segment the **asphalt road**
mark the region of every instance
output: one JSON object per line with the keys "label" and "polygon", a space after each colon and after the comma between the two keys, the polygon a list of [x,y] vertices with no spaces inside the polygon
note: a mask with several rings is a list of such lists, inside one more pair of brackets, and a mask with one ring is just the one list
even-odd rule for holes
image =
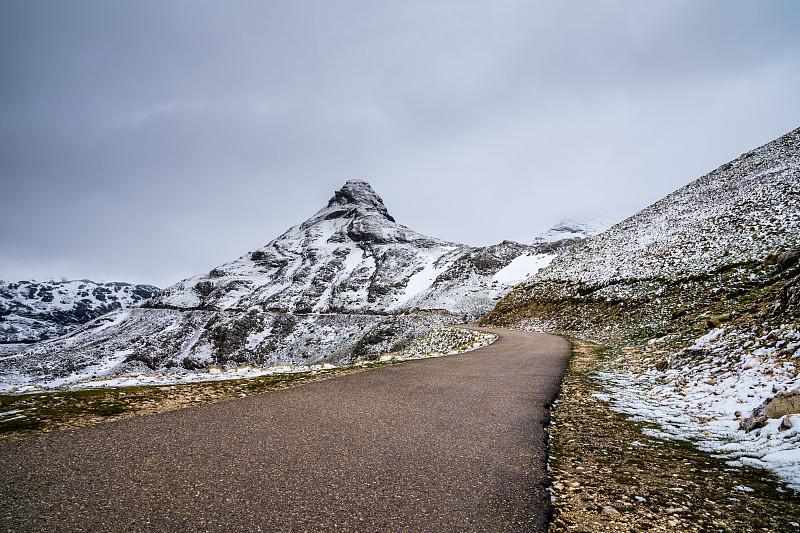
{"label": "asphalt road", "polygon": [[547,407],[554,398],[572,350],[567,341],[549,335],[496,330],[501,336],[493,345],[465,354],[389,366],[254,396],[19,440],[0,443],[0,531],[29,531],[546,531],[550,501],[546,486]]}

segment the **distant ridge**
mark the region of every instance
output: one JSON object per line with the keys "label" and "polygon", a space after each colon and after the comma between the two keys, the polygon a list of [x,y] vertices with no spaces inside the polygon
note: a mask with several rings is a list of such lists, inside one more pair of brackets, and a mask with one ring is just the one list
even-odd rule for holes
{"label": "distant ridge", "polygon": [[87,279],[69,280],[46,280],[0,281],[0,343],[31,342],[57,337],[73,330],[78,326],[113,310],[134,306],[150,298],[159,288],[148,285],[137,285],[121,282],[99,283]]}
{"label": "distant ridge", "polygon": [[550,229],[534,238],[532,242],[533,245],[562,241],[568,239],[583,239],[596,236],[610,228],[618,221],[609,217],[604,217],[600,218],[570,218],[564,219]]}

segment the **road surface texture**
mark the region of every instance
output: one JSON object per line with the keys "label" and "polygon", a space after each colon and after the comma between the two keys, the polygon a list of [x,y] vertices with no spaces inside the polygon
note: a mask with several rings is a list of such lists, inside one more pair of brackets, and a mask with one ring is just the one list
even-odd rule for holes
{"label": "road surface texture", "polygon": [[556,395],[572,346],[560,337],[495,329],[501,336],[493,345],[464,354],[388,366],[258,395],[34,437],[0,443],[0,531],[436,531],[546,531],[550,503],[546,476],[548,406]]}

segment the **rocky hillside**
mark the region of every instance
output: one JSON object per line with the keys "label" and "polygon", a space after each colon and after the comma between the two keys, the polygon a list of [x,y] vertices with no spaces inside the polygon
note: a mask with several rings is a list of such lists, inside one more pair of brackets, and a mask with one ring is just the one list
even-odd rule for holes
{"label": "rocky hillside", "polygon": [[[557,329],[592,332],[605,339],[623,338],[640,340],[674,327],[674,312],[686,317],[690,308],[698,309],[731,293],[740,294],[769,280],[775,272],[777,255],[800,244],[800,132],[796,130],[775,141],[748,153],[675,192],[596,237],[585,241],[544,268],[532,279],[511,291],[486,318],[486,322],[503,323],[530,318]],[[609,313],[624,316],[628,320],[614,320],[612,329],[603,317]]]}
{"label": "rocky hillside", "polygon": [[367,182],[349,180],[318,213],[261,248],[203,274],[184,280],[155,294],[142,308],[119,310],[95,320],[63,338],[37,344],[0,361],[0,374],[6,388],[28,382],[55,384],[128,372],[184,370],[203,370],[210,366],[339,363],[375,358],[382,353],[399,350],[433,326],[467,321],[488,311],[505,292],[549,262],[572,243],[551,242],[531,246],[507,241],[481,249],[427,237],[397,223]]}
{"label": "rocky hillside", "polygon": [[113,310],[134,306],[153,296],[159,288],[147,285],[135,285],[121,282],[99,283],[87,280],[69,281],[65,280],[27,281],[9,282],[0,280],[0,343],[32,342],[61,336],[73,330],[78,326]]}
{"label": "rocky hillside", "polygon": [[800,424],[800,417],[787,410],[773,410],[773,419],[759,419],[760,429],[744,421],[752,412],[781,393],[790,394],[800,383],[797,366],[800,344],[800,310],[798,306],[800,226],[800,129],[731,161],[558,258],[530,280],[516,287],[484,318],[482,323],[561,332],[603,343],[615,349],[604,375],[610,392],[608,399],[622,410],[661,423],[664,433],[683,438],[690,438],[713,450],[724,449],[740,462],[779,469],[787,479],[800,485],[800,460],[789,469],[781,447],[800,443],[800,432],[786,427]]}

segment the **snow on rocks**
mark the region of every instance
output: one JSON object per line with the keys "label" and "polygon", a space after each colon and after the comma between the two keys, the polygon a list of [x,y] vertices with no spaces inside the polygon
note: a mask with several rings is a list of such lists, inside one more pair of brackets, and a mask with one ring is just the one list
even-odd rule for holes
{"label": "snow on rocks", "polygon": [[552,262],[557,256],[554,254],[546,254],[526,254],[520,255],[499,271],[492,277],[492,281],[505,285],[515,284],[525,280]]}
{"label": "snow on rocks", "polygon": [[[664,283],[693,276],[706,276],[711,271],[727,266],[763,260],[775,251],[788,250],[797,246],[800,229],[797,194],[800,190],[800,133],[800,128],[744,155],[678,190],[561,256],[536,276],[522,292],[532,292],[534,297],[545,290],[567,295],[577,284],[584,284],[583,290],[605,288],[604,296],[612,298],[627,297],[633,292],[643,297],[655,294]],[[635,280],[647,281],[649,285],[632,286]]]}
{"label": "snow on rocks", "polygon": [[134,306],[143,302],[154,294],[159,288],[147,285],[135,285],[121,282],[101,283],[85,280],[26,280],[15,282],[0,281],[0,315],[3,319],[0,323],[0,342],[32,342],[64,335],[92,319],[116,309]]}
{"label": "snow on rocks", "polygon": [[410,359],[434,357],[464,353],[493,343],[498,338],[497,334],[476,330],[447,326],[440,326],[430,331],[415,341],[408,347],[396,353],[381,356],[381,360]]}
{"label": "snow on rocks", "polygon": [[[494,275],[520,256],[536,256],[540,268],[553,257],[539,252],[537,247],[508,241],[492,247],[476,248],[424,236],[394,221],[380,198],[365,181],[351,180],[331,198],[328,205],[304,222],[291,228],[262,248],[212,270],[209,274],[192,277],[162,291],[148,303],[149,307],[218,310],[250,309],[256,306],[286,313],[328,313],[344,311],[366,313],[405,312],[415,309],[441,309],[458,314],[481,315],[490,309],[495,300],[523,278],[493,279]],[[459,293],[485,293],[483,298],[459,298]]]}
{"label": "snow on rocks", "polygon": [[789,417],[800,413],[800,387],[788,392],[782,391],[773,397],[766,400],[757,408],[753,410],[752,415],[740,423],[740,428],[748,432],[764,426],[771,419],[783,419],[780,430],[791,429],[793,425]]}
{"label": "snow on rocks", "polygon": [[604,397],[614,409],[632,415],[637,419],[658,423],[659,428],[646,431],[652,436],[693,441],[702,449],[728,457],[731,465],[745,464],[772,470],[792,488],[800,489],[800,400],[798,368],[790,359],[794,353],[789,347],[800,339],[797,324],[791,323],[772,329],[758,339],[759,344],[748,342],[753,333],[748,329],[716,329],[698,338],[688,350],[706,350],[706,357],[660,372],[653,364],[652,351],[659,345],[651,344],[638,353],[630,353],[610,360],[599,375],[607,385],[607,393]]}
{"label": "snow on rocks", "polygon": [[606,217],[598,218],[580,218],[576,219],[572,218],[564,219],[548,230],[539,235],[533,240],[533,244],[552,243],[568,239],[583,239],[593,237],[602,233],[615,224],[619,220]]}
{"label": "snow on rocks", "polygon": [[147,305],[153,308],[224,310],[263,308],[286,313],[334,313],[343,311],[365,313],[400,313],[418,309],[437,309],[476,318],[489,310],[511,287],[550,263],[556,256],[551,243],[529,245],[506,241],[492,246],[477,248],[425,236],[397,223],[367,182],[351,180],[331,198],[328,205],[304,222],[293,227],[263,247],[202,275],[194,276],[158,293]]}
{"label": "snow on rocks", "polygon": [[54,389],[64,389],[73,390],[91,388],[112,388],[151,385],[155,386],[214,381],[249,379],[264,376],[304,373],[315,375],[321,372],[338,368],[332,364],[294,366],[285,364],[268,367],[255,367],[248,365],[226,369],[214,366],[210,367],[204,372],[188,372],[184,371],[157,373],[134,373],[90,380],[68,382],[61,384],[55,384],[21,387],[10,391],[19,393],[26,392],[41,392]]}

